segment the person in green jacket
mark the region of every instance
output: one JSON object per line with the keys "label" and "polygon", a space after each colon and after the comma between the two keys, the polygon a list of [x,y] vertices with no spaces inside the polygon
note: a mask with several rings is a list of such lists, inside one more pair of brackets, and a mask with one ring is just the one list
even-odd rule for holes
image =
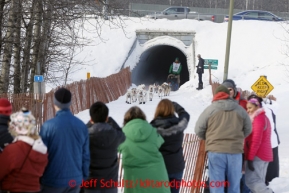
{"label": "person in green jacket", "polygon": [[170,76],[171,74],[175,75],[176,78],[177,76],[178,82],[178,87],[180,84],[180,75],[182,68],[182,66],[179,60],[179,58],[174,59],[176,60],[171,64],[169,71]]}
{"label": "person in green jacket", "polygon": [[160,147],[164,142],[163,138],[158,134],[156,129],[149,124],[146,120],[146,117],[143,111],[138,107],[134,106],[129,109],[125,114],[123,131],[127,139],[119,146],[119,151],[122,155],[122,163],[124,170],[124,174],[123,179],[124,193],[170,193],[170,186],[168,176],[163,157],[159,150]]}

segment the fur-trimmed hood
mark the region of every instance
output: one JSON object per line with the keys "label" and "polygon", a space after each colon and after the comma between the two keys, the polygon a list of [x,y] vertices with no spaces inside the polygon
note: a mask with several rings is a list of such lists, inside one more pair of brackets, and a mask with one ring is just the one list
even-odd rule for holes
{"label": "fur-trimmed hood", "polygon": [[252,122],[254,122],[252,121],[256,118],[255,117],[262,113],[266,114],[265,113],[265,110],[262,108],[257,109],[254,113],[253,111],[253,114],[249,115],[250,118]]}
{"label": "fur-trimmed hood", "polygon": [[177,117],[174,116],[169,117],[165,118],[158,117],[151,122],[152,125],[157,128],[158,133],[162,136],[170,136],[182,132],[187,128],[188,124],[188,120],[186,118],[182,118],[180,121]]}
{"label": "fur-trimmed hood", "polygon": [[113,128],[110,124],[106,123],[94,123],[96,124],[92,124],[88,129],[90,137],[91,137],[95,140],[91,141],[90,140],[90,144],[94,144],[92,145],[99,148],[106,148],[111,147],[120,136],[116,129]]}
{"label": "fur-trimmed hood", "polygon": [[158,117],[151,122],[152,125],[156,128],[158,133],[163,137],[165,141],[160,148],[160,152],[162,153],[166,166],[168,173],[171,174],[177,173],[183,171],[185,165],[182,146],[184,133],[183,133],[186,128],[187,128],[189,120],[190,117],[188,113],[182,109],[181,108],[178,112],[179,117],[174,116],[166,117]]}
{"label": "fur-trimmed hood", "polygon": [[166,166],[168,174],[173,174],[178,173],[183,171],[185,164],[183,155],[182,142],[183,144],[184,131],[187,127],[190,119],[190,115],[186,112],[184,108],[177,103],[173,102],[174,107],[176,114],[177,112],[178,117],[174,115],[167,117],[156,117],[152,122],[151,120],[151,125],[156,128],[158,133],[163,137],[165,141],[159,149],[163,156]]}

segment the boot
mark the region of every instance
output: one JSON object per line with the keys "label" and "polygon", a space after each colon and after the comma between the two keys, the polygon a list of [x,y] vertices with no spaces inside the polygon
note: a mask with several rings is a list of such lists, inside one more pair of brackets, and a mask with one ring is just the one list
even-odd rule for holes
{"label": "boot", "polygon": [[202,90],[203,88],[203,83],[200,83],[200,87],[199,90]]}
{"label": "boot", "polygon": [[195,89],[199,90],[200,88],[200,83],[199,83],[197,88]]}
{"label": "boot", "polygon": [[195,89],[199,90],[202,90],[203,88],[203,83],[199,83],[198,86],[199,87]]}
{"label": "boot", "polygon": [[195,89],[200,90],[200,83],[198,83],[198,87]]}

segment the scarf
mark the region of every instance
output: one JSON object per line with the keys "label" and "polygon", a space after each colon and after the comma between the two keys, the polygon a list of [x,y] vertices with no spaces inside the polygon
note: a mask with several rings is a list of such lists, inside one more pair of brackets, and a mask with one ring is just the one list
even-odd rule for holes
{"label": "scarf", "polygon": [[229,94],[228,94],[224,92],[218,92],[218,93],[214,95],[212,102],[220,100],[224,100],[229,98]]}

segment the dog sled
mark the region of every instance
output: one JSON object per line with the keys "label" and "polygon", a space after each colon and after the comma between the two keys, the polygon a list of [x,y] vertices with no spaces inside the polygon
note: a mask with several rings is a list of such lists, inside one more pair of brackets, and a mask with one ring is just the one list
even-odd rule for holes
{"label": "dog sled", "polygon": [[171,86],[171,91],[175,91],[179,89],[178,80],[178,76],[171,74],[169,75],[168,76],[167,81]]}

